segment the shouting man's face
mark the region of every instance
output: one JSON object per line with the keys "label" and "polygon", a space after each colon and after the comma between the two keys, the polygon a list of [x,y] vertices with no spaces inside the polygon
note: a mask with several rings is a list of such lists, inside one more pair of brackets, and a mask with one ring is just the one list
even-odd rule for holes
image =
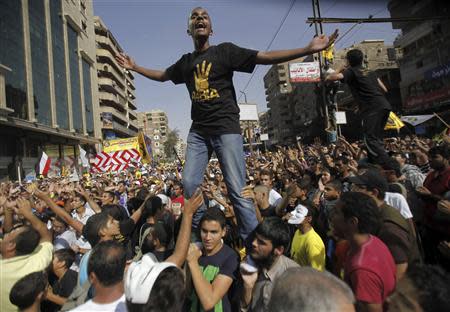
{"label": "shouting man's face", "polygon": [[212,34],[211,21],[207,11],[199,6],[198,8],[193,9],[189,18],[188,30],[188,34],[195,38],[208,37]]}

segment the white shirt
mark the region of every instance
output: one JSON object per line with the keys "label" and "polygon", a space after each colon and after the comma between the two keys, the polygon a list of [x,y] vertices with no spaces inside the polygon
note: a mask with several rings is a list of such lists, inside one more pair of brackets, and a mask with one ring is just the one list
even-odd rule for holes
{"label": "white shirt", "polygon": [[409,219],[413,218],[410,208],[408,204],[408,203],[403,195],[398,193],[386,192],[385,195],[384,201],[389,205],[393,207],[400,212],[400,213],[405,219]]}
{"label": "white shirt", "polygon": [[78,215],[78,214],[75,209],[72,213],[72,218],[79,221],[85,225],[90,216],[94,215],[95,213],[90,207],[86,206],[85,207],[85,213],[81,216]]}
{"label": "white shirt", "polygon": [[61,249],[70,248],[70,246],[74,244],[77,240],[77,238],[75,232],[70,230],[66,230],[66,231],[59,235],[55,237],[53,242],[55,251]]}
{"label": "white shirt", "polygon": [[113,312],[127,312],[125,294],[123,294],[119,299],[111,303],[105,304],[101,304],[95,303],[92,299],[79,306],[72,310],[70,311],[76,311],[93,312],[97,311],[106,312],[110,311]]}
{"label": "white shirt", "polygon": [[278,192],[273,189],[271,189],[269,195],[269,205],[273,206],[277,206],[279,202],[282,198],[282,197]]}

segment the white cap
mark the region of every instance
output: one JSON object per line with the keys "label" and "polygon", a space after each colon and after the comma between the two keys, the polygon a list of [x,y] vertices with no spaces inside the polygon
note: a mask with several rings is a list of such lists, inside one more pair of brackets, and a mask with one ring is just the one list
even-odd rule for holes
{"label": "white cap", "polygon": [[175,264],[168,262],[159,263],[153,254],[149,253],[144,255],[140,261],[131,263],[125,277],[125,291],[126,299],[132,303],[139,304],[146,304],[149,298],[152,288],[160,273],[167,268],[176,266]]}
{"label": "white cap", "polygon": [[291,216],[288,221],[289,224],[297,225],[302,223],[307,215],[308,213],[308,208],[300,204],[295,207],[295,209],[291,212]]}

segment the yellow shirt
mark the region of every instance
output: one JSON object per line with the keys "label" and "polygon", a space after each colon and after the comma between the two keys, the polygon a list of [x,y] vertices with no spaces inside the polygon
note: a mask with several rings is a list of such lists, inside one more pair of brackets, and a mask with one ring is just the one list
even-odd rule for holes
{"label": "yellow shirt", "polygon": [[321,271],[325,271],[325,247],[323,242],[319,235],[311,228],[306,234],[302,234],[300,230],[297,230],[294,235],[291,247],[291,256],[293,260],[302,266],[309,266]]}
{"label": "yellow shirt", "polygon": [[0,296],[0,311],[5,312],[14,311],[14,312],[18,311],[18,308],[10,302],[9,297],[10,290],[17,281],[28,274],[46,269],[52,261],[53,250],[53,246],[51,242],[42,242],[31,254],[0,260],[0,275],[1,279]]}

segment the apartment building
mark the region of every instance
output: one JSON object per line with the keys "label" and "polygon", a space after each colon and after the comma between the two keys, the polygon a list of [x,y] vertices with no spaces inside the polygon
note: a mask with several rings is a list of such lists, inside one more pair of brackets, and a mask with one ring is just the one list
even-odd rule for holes
{"label": "apartment building", "polygon": [[97,117],[101,122],[101,127],[102,139],[111,139],[131,137],[136,136],[138,132],[136,105],[136,94],[135,90],[134,77],[131,72],[120,67],[114,56],[123,51],[120,45],[100,17],[96,16],[94,18],[96,49],[97,70],[98,80],[99,114]]}
{"label": "apartment building", "polygon": [[421,21],[407,22],[392,22],[393,29],[401,29],[402,33],[394,42],[395,47],[403,52],[399,60],[401,78],[400,86],[404,112],[410,114],[425,114],[438,113],[447,121],[450,117],[450,19],[429,19],[434,16],[450,16],[450,5],[449,1],[431,0],[390,0],[387,5],[392,18],[408,16],[408,17],[425,18]]}
{"label": "apartment building", "polygon": [[143,130],[144,134],[151,138],[152,142],[152,147],[153,155],[155,158],[164,156],[164,142],[166,141],[169,130],[168,125],[168,119],[167,115],[164,111],[160,110],[152,110],[147,112],[138,112],[138,127]]}

